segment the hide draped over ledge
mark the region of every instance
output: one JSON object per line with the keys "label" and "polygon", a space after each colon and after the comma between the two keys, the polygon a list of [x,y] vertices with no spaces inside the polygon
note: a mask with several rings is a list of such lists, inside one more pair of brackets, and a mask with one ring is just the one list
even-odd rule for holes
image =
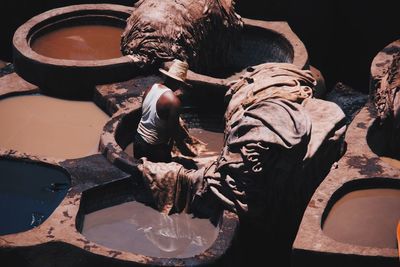
{"label": "hide draped over ledge", "polygon": [[345,116],[341,109],[334,103],[312,98],[313,88],[316,83],[309,71],[298,69],[295,65],[284,63],[267,63],[250,68],[242,78],[234,82],[226,94],[226,98],[229,102],[225,115],[225,123],[224,146],[218,159],[199,170],[188,170],[177,163],[154,163],[142,158],[139,167],[145,181],[152,193],[157,208],[164,213],[181,212],[192,212],[201,216],[212,214],[215,209],[225,208],[235,212],[241,216],[261,218],[277,205],[285,205],[281,200],[288,192],[291,204],[296,205],[297,198],[305,184],[317,183],[317,177],[323,176],[340,156],[342,140],[346,129]]}
{"label": "hide draped over ledge", "polygon": [[371,92],[377,112],[379,123],[381,127],[386,129],[387,138],[381,138],[386,140],[382,140],[381,143],[387,143],[385,154],[398,158],[400,157],[400,52],[398,52],[393,55],[393,59],[391,63],[385,71],[383,77],[381,77],[376,89]]}

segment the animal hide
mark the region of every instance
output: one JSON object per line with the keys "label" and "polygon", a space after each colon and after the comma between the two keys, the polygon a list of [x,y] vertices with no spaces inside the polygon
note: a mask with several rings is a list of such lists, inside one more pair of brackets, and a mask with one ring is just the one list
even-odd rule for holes
{"label": "animal hide", "polygon": [[133,12],[127,21],[127,25],[121,40],[121,50],[124,55],[131,55],[136,60],[145,64],[154,64],[178,59],[188,62],[191,69],[199,72],[210,73],[221,67],[227,62],[231,50],[239,36],[243,24],[239,15],[234,12],[233,2],[228,0],[142,0],[135,4]]}
{"label": "animal hide", "polygon": [[[344,114],[336,104],[321,100],[311,98],[315,81],[309,72],[300,70],[292,64],[278,63],[270,63],[257,66],[236,82],[226,94],[230,101],[226,113],[225,145],[219,158],[200,170],[188,170],[174,163],[153,163],[142,159],[143,163],[139,165],[144,178],[150,186],[159,209],[165,212],[181,211],[199,212],[203,214],[211,213],[209,207],[223,207],[242,215],[258,217],[263,216],[267,203],[278,203],[288,190],[297,191],[310,177],[305,176],[306,172],[318,172],[329,168],[338,155],[335,151],[340,147],[340,140],[346,129]],[[321,162],[319,155],[328,154]],[[295,193],[286,197],[294,200]]]}

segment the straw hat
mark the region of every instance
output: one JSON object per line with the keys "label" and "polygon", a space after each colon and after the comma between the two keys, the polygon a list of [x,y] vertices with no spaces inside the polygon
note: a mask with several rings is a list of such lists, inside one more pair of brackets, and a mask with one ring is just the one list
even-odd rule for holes
{"label": "straw hat", "polygon": [[185,81],[186,79],[188,68],[189,67],[187,62],[184,62],[177,59],[175,59],[170,67],[168,71],[167,71],[163,69],[159,69],[160,72],[165,75],[176,80],[181,82],[185,84],[187,84]]}

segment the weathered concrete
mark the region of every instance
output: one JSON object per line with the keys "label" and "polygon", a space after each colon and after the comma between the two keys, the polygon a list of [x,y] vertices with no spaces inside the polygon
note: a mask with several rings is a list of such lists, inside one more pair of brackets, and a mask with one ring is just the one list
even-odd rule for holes
{"label": "weathered concrete", "polygon": [[[140,71],[130,57],[126,56],[104,60],[71,60],[57,59],[44,56],[37,53],[31,48],[30,41],[41,34],[40,30],[50,25],[53,29],[64,26],[72,25],[78,21],[93,23],[100,18],[105,23],[123,28],[126,24],[125,21],[130,15],[132,8],[126,6],[107,4],[89,4],[87,5],[75,5],[51,10],[36,16],[29,20],[24,24],[15,32],[13,40],[13,59],[17,73],[27,80],[37,85],[48,94],[65,97],[89,97],[91,96],[94,85],[114,81],[122,81],[136,76]],[[70,18],[65,21],[65,17]]]}
{"label": "weathered concrete", "polygon": [[[398,253],[397,249],[368,247],[340,242],[333,239],[325,234],[322,229],[323,223],[334,203],[347,193],[358,189],[387,188],[400,189],[400,169],[393,166],[376,154],[375,147],[371,140],[371,135],[375,135],[377,131],[377,113],[374,104],[371,100],[358,113],[358,108],[369,98],[365,95],[361,94],[342,84],[338,84],[335,89],[327,97],[336,102],[344,109],[350,125],[345,140],[347,146],[345,154],[317,189],[307,207],[293,246],[292,255],[292,266],[301,266],[398,266]],[[400,50],[400,42],[396,41],[388,46],[377,55],[371,65],[371,73],[370,92],[374,93],[387,68],[391,63],[393,54]],[[380,143],[377,145],[382,146],[386,139],[382,138],[373,141]]]}
{"label": "weathered concrete", "polygon": [[144,91],[155,83],[161,82],[162,80],[161,74],[159,75],[139,76],[127,81],[96,86],[96,89],[94,93],[94,101],[104,110],[110,115],[114,114],[119,110],[126,108],[127,103],[124,101],[135,98],[140,99]]}
{"label": "weathered concrete", "polygon": [[0,99],[6,97],[18,94],[27,93],[36,93],[39,91],[38,87],[22,79],[19,75],[15,73],[13,68],[11,64],[0,69]]}
{"label": "weathered concrete", "polygon": [[[375,115],[371,103],[368,103],[359,113],[352,122],[347,132],[346,137],[347,149],[345,154],[317,189],[307,207],[295,241],[293,246],[292,261],[292,266],[336,266],[340,265],[351,266],[398,266],[398,254],[396,249],[389,249],[366,247],[342,243],[334,240],[326,235],[322,230],[322,225],[330,208],[339,197],[345,193],[357,188],[358,184],[365,187],[371,188],[384,186],[387,178],[393,179],[391,187],[400,188],[400,170],[392,167],[383,161],[375,154],[371,150],[367,142],[367,135],[369,127],[374,123]],[[345,191],[344,193],[333,195],[339,190]]]}

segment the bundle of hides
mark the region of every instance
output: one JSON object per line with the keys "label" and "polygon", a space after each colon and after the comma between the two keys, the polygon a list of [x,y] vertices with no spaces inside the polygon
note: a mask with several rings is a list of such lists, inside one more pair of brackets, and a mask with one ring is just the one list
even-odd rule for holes
{"label": "bundle of hides", "polygon": [[233,3],[229,0],[141,0],[135,4],[133,12],[127,21],[127,25],[121,39],[121,50],[124,55],[132,55],[132,58],[144,64],[151,64],[179,59],[188,62],[191,69],[202,72],[211,72],[227,62],[230,52],[239,36],[243,24],[239,16],[234,12]]}
{"label": "bundle of hides", "polygon": [[392,63],[391,64],[386,71],[384,76],[381,79],[379,85],[374,95],[375,105],[378,112],[378,117],[383,121],[389,118],[394,118],[396,123],[399,128],[400,126],[400,51],[399,53],[394,54]]}
{"label": "bundle of hides", "polygon": [[400,156],[400,86],[400,52],[393,55],[393,60],[383,76],[380,81],[379,86],[376,91],[374,96],[374,101],[376,109],[378,113],[378,118],[380,119],[381,125],[385,125],[392,134],[389,138],[390,139],[389,144],[390,150],[392,150],[390,153],[397,157]]}
{"label": "bundle of hides", "polygon": [[[292,64],[280,63],[270,63],[257,66],[251,69],[239,80],[232,85],[226,96],[230,100],[226,113],[225,145],[220,157],[205,168],[197,171],[187,170],[175,163],[152,163],[144,159],[140,166],[144,179],[149,185],[159,209],[168,212],[190,211],[205,214],[215,207],[223,207],[239,214],[260,217],[265,211],[265,205],[271,199],[283,197],[285,190],[291,190],[298,182],[295,178],[301,177],[303,171],[322,147],[326,148],[326,143],[332,142],[336,144],[343,135],[346,129],[344,113],[336,104],[312,98],[312,92],[315,82],[309,71],[300,70]],[[323,163],[314,164],[320,169],[324,164],[329,166],[334,162],[325,158]]]}

